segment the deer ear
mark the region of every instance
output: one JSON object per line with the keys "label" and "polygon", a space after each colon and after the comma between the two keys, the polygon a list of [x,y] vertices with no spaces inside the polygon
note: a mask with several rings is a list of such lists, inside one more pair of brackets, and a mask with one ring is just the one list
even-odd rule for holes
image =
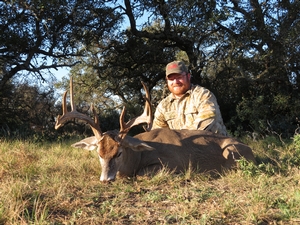
{"label": "deer ear", "polygon": [[136,145],[132,146],[132,150],[137,151],[143,151],[148,150],[146,151],[151,151],[155,150],[154,148],[150,146],[143,142],[140,143]]}
{"label": "deer ear", "polygon": [[136,138],[130,137],[131,136],[127,136],[122,140],[121,144],[122,146],[127,147],[133,150],[134,151],[150,151],[155,150],[155,149],[144,142]]}
{"label": "deer ear", "polygon": [[98,141],[96,137],[94,136],[90,137],[89,137],[82,140],[71,145],[73,147],[77,148],[81,148],[92,151],[93,150],[97,147]]}

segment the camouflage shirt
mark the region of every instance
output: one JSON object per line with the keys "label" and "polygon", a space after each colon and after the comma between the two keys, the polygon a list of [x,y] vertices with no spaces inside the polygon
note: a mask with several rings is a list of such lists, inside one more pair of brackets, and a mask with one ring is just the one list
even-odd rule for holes
{"label": "camouflage shirt", "polygon": [[169,127],[171,129],[207,130],[212,132],[221,134],[227,136],[227,133],[215,95],[207,89],[203,87],[196,85],[192,85],[191,89],[186,92],[183,96],[179,98],[175,98],[172,93],[160,102],[155,111],[153,125],[152,129],[159,128]]}

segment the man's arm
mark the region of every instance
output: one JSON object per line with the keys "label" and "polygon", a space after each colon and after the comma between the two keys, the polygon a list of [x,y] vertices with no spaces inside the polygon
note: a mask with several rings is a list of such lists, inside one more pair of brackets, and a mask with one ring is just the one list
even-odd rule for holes
{"label": "man's arm", "polygon": [[220,106],[218,106],[216,98],[212,92],[205,88],[201,88],[194,92],[194,97],[193,95],[194,100],[194,104],[198,111],[197,115],[195,119],[195,124],[198,130],[204,130],[210,125],[216,121],[217,114],[218,108]]}
{"label": "man's arm", "polygon": [[206,89],[205,89],[196,94],[200,95],[199,96],[195,96],[196,98],[196,105],[197,103],[198,112],[197,119],[195,119],[196,126],[197,124],[197,129],[202,130],[206,130],[210,131],[214,133],[218,133],[227,136],[227,131],[223,121],[219,106],[217,102],[217,100],[214,94],[208,90]]}
{"label": "man's arm", "polygon": [[159,104],[156,109],[155,114],[154,112],[154,117],[152,129],[164,128],[168,128],[168,125],[165,119],[164,114],[161,109]]}

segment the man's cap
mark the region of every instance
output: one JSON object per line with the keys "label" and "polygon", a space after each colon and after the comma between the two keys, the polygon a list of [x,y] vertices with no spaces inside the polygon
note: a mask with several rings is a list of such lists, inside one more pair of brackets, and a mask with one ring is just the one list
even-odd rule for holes
{"label": "man's cap", "polygon": [[166,67],[166,77],[168,77],[168,75],[176,73],[180,74],[184,72],[188,73],[188,70],[184,63],[181,61],[174,61],[169,63],[168,63]]}

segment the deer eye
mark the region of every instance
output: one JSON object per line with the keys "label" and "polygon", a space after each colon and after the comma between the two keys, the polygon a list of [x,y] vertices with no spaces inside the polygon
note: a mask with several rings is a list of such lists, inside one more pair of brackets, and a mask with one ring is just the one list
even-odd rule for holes
{"label": "deer eye", "polygon": [[116,158],[120,157],[122,154],[121,150],[119,153],[118,151],[118,155],[117,153]]}

